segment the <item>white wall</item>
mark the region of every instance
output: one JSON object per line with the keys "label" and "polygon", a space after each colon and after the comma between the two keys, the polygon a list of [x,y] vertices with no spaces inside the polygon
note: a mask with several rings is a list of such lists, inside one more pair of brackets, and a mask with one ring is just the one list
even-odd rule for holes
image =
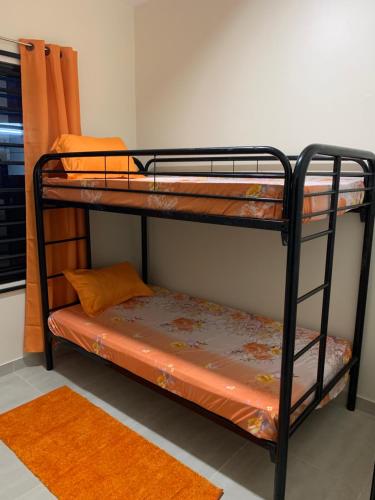
{"label": "white wall", "polygon": [[[162,147],[267,144],[279,147],[289,154],[296,154],[309,143],[322,142],[374,149],[375,73],[375,57],[373,39],[373,23],[375,8],[374,0],[311,0],[307,3],[296,0],[154,0],[136,8],[136,73],[137,139],[139,147]],[[151,279],[156,282],[256,312],[282,317],[285,255],[278,233],[157,220],[151,223]],[[338,229],[330,332],[351,338],[353,330],[362,228],[357,215],[349,215],[338,222]],[[375,402],[375,303],[373,265],[359,394]],[[303,248],[301,293],[323,282],[323,268],[318,255],[323,254],[322,241],[313,241]],[[299,324],[318,328],[321,302],[317,296],[300,307]]]}
{"label": "white wall", "polygon": [[[27,37],[34,38],[42,38],[51,43],[73,46],[79,52],[79,67],[82,125],[83,133],[101,136],[110,136],[119,135],[133,148],[136,144],[135,114],[134,61],[134,9],[124,0],[63,0],[38,0],[34,2],[23,0],[12,1],[0,0],[0,8],[6,15],[6,22],[1,23],[1,35],[13,38]],[[137,245],[134,241],[139,235],[136,219],[121,217],[111,214],[93,214],[92,219],[93,248],[94,260],[98,265],[129,258],[136,261]],[[24,319],[24,291],[0,295],[0,365],[22,356],[23,323]],[[16,47],[10,44],[0,42],[0,47],[6,50],[15,51]]]}

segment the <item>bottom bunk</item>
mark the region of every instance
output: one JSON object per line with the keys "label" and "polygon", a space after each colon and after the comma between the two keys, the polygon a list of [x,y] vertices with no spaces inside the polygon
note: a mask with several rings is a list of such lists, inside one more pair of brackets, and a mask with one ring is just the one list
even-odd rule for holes
{"label": "bottom bunk", "polygon": [[[62,337],[99,356],[163,388],[231,421],[235,424],[258,438],[275,441],[277,436],[282,334],[282,323],[184,294],[174,292],[158,287],[153,287],[154,295],[149,297],[135,298],[109,308],[94,318],[88,317],[79,305],[72,306],[53,312],[49,318],[49,328],[55,336]],[[318,351],[318,343],[298,359],[294,366],[292,405],[316,382]],[[327,342],[325,369],[325,382],[329,381],[351,358],[351,346],[349,341],[329,335]],[[318,336],[318,332],[297,327],[296,340],[296,353]],[[344,387],[346,379],[341,379],[321,404],[335,397]],[[312,396],[291,415],[293,420],[311,400]]]}

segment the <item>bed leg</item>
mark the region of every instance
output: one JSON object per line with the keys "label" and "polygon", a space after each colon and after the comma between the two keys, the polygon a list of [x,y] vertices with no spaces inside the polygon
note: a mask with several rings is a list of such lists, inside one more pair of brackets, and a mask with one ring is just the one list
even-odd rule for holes
{"label": "bed leg", "polygon": [[148,236],[147,217],[145,216],[141,216],[141,235],[142,257],[142,278],[145,283],[148,283]]}
{"label": "bed leg", "polygon": [[356,361],[350,371],[350,379],[347,406],[348,410],[354,411],[356,406],[357,391],[363,338],[365,318],[367,297],[369,279],[372,248],[372,244],[374,228],[374,205],[371,205],[367,210],[365,221],[362,252],[361,271],[360,276],[355,326],[352,354]]}
{"label": "bed leg", "polygon": [[50,332],[49,331],[45,337],[45,360],[46,370],[51,371],[49,370],[53,370],[54,366],[53,353],[53,349],[52,336]]}
{"label": "bed leg", "polygon": [[355,411],[356,407],[357,393],[358,384],[359,372],[359,364],[357,363],[352,369],[350,373],[350,378],[348,394],[347,403],[347,409],[351,411]]}
{"label": "bed leg", "polygon": [[284,500],[285,498],[286,485],[287,465],[287,458],[288,450],[282,450],[276,462],[275,468],[274,487],[274,495],[273,500]]}

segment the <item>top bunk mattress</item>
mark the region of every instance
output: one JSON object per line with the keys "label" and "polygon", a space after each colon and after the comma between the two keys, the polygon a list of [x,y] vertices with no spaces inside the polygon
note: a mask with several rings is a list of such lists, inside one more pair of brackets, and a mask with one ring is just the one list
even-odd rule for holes
{"label": "top bunk mattress", "polygon": [[[283,199],[284,179],[270,178],[243,178],[154,175],[133,178],[99,179],[44,178],[43,198],[54,200],[127,207],[142,209],[183,212],[208,215],[276,220],[282,220],[282,203],[271,201],[259,201],[246,198],[253,197],[276,199]],[[332,182],[330,177],[307,176],[305,186],[305,194],[331,190]],[[304,215],[329,209],[330,196],[307,197],[304,201]],[[365,192],[343,192],[339,196],[339,216],[345,212],[345,207],[362,203]],[[340,190],[359,189],[364,187],[363,178],[349,177],[340,177]],[[228,197],[240,197],[244,199],[238,200],[220,198],[205,198],[204,195]],[[310,218],[305,218],[305,222],[324,219],[326,215],[318,215]],[[105,191],[105,187],[115,191]]]}
{"label": "top bunk mattress", "polygon": [[[80,305],[72,306],[53,312],[49,318],[49,327],[53,334],[65,338],[151,382],[229,420],[259,438],[276,440],[277,432],[281,358],[282,324],[269,318],[244,312],[181,293],[172,292],[159,287],[153,287],[155,294],[150,297],[132,299],[117,306],[111,307],[94,318],[86,316]],[[317,365],[319,345],[315,345],[295,362],[292,401],[293,405],[316,381]],[[351,359],[351,347],[349,341],[329,336],[327,342],[324,379],[326,384]],[[318,333],[307,329],[297,328],[296,353],[317,337]],[[323,404],[338,394],[346,382],[342,378],[325,399]],[[298,409],[302,410],[311,400],[311,395]],[[298,410],[291,415],[293,419],[298,415]]]}

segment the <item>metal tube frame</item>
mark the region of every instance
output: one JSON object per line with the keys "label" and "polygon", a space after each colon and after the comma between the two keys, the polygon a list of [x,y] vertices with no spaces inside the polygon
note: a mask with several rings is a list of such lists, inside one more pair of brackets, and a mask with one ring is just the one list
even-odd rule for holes
{"label": "metal tube frame", "polygon": [[[289,438],[341,378],[350,372],[350,381],[347,407],[351,410],[355,409],[363,335],[375,213],[375,155],[371,152],[329,145],[313,144],[304,149],[298,157],[288,157],[273,147],[212,148],[85,152],[43,155],[34,167],[34,186],[41,292],[45,346],[46,367],[49,371],[53,366],[52,339],[56,339],[93,358],[101,360],[99,356],[88,352],[68,340],[54,336],[48,327],[48,317],[52,311],[72,304],[65,304],[50,308],[48,296],[48,280],[61,275],[47,275],[45,246],[63,244],[68,240],[45,241],[43,213],[44,209],[74,207],[85,209],[85,234],[69,240],[86,240],[87,265],[91,268],[91,257],[89,215],[90,209],[141,215],[142,278],[148,282],[148,245],[147,218],[151,216],[210,223],[259,228],[279,231],[287,248],[284,312],[284,321],[278,421],[278,436],[275,442],[257,438],[226,419],[166,391],[122,369],[129,376],[206,416],[245,437],[249,440],[269,450],[271,458],[275,463],[274,500],[283,500],[285,496],[288,448]],[[235,161],[279,161],[285,172],[266,172],[267,177],[284,178],[284,191],[282,201],[282,220],[268,220],[243,217],[230,217],[135,208],[130,206],[111,206],[95,203],[54,200],[43,197],[43,175],[51,171],[44,168],[49,161],[69,157],[97,157],[120,156],[134,157],[141,174],[152,176],[155,183],[157,162],[177,164],[182,162],[195,163],[203,161],[214,162],[233,162],[233,177],[261,177],[262,173],[252,171],[243,173],[234,171]],[[348,208],[359,210],[364,227],[363,245],[352,358],[331,380],[325,380],[324,371],[337,215],[343,209],[338,207],[340,188],[340,178],[347,175],[365,178],[365,187],[357,190],[365,192],[363,203]],[[321,237],[327,237],[324,283],[301,296],[298,293],[301,244]],[[313,161],[333,161],[333,172],[318,172],[332,177],[332,188],[325,193],[319,192],[314,195],[331,197],[328,210],[307,214],[303,213],[305,178],[318,173],[307,171]],[[300,351],[295,354],[295,344],[297,309],[299,303],[322,291],[323,296],[320,334]],[[315,384],[297,401],[292,403],[292,395],[294,362],[316,344],[319,344],[318,366]],[[328,215],[328,229],[302,238],[302,224],[306,219],[318,215]],[[346,161],[354,162],[361,168],[360,172],[342,172],[342,163]],[[105,181],[103,188],[87,188],[94,190],[111,190],[107,185],[107,175],[112,174],[105,167],[103,173]],[[212,177],[229,175],[212,171],[201,175]],[[173,171],[174,175],[196,175],[196,172]],[[293,173],[289,160],[297,160]],[[124,192],[130,192],[130,175]],[[195,197],[193,193],[180,193],[181,196]],[[141,157],[151,157],[144,166]],[[237,199],[261,201],[253,197],[244,198]],[[293,414],[297,409],[301,410],[296,418]],[[152,195],[164,194],[154,190]],[[207,199],[216,196],[202,195]]]}

